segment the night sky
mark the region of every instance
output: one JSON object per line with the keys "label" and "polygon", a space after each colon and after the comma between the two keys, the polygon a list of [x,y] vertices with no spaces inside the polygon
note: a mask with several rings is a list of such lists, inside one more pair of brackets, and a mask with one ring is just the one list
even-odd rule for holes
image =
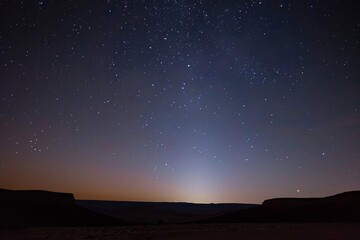
{"label": "night sky", "polygon": [[0,1],[0,187],[14,189],[41,189],[74,193],[77,198],[152,201],[222,202],[247,202],[260,203],[266,198],[323,196],[360,188],[360,22],[358,1],[189,1],[185,0],[131,1]]}

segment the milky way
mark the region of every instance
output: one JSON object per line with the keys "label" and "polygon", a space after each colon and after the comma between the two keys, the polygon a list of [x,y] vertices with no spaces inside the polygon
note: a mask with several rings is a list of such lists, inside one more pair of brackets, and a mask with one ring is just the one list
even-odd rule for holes
{"label": "milky way", "polygon": [[258,203],[267,198],[284,196],[289,197],[321,196],[360,188],[360,42],[359,2],[355,1],[190,1],[183,0],[149,1],[44,1],[4,1],[0,3],[1,19],[0,46],[0,187],[14,189],[45,189],[55,191],[73,192],[77,198],[156,201],[225,202],[251,202]]}

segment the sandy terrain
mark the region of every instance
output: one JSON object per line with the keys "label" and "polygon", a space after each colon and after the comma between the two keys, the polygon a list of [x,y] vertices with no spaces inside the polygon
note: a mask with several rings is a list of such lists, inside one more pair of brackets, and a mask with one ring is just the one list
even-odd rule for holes
{"label": "sandy terrain", "polygon": [[191,240],[200,239],[250,239],[254,240],[261,239],[322,239],[326,240],[339,239],[352,239],[356,240],[360,239],[360,224],[337,224],[332,224],[204,224],[182,225],[143,226],[129,227],[108,227],[86,228],[34,228],[12,231],[4,231],[0,232],[0,239],[4,240],[31,239],[51,239],[55,240],[72,239],[113,239],[136,240],[174,239],[172,240],[183,239]]}

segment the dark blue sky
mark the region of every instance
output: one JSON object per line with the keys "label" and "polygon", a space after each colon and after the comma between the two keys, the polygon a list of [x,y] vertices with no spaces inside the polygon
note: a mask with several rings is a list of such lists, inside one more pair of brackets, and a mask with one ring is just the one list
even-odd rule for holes
{"label": "dark blue sky", "polygon": [[176,0],[156,1],[4,1],[0,2],[1,20],[0,45],[0,187],[19,189],[43,189],[72,192],[79,198],[160,201],[227,202],[260,202],[266,198],[284,196],[321,196],[360,188],[360,116],[359,112],[360,96],[360,36],[359,3],[355,1],[184,1]]}

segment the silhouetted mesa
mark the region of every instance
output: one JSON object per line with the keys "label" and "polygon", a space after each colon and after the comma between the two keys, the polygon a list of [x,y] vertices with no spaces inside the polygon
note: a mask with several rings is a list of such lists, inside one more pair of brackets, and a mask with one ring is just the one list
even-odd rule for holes
{"label": "silhouetted mesa", "polygon": [[19,191],[0,189],[0,228],[36,227],[70,226],[107,226],[124,225],[126,222],[114,218],[90,211],[90,210],[77,206],[73,194],[67,193],[60,193],[34,190],[24,191]]}
{"label": "silhouetted mesa", "polygon": [[353,191],[339,194],[332,196],[321,198],[284,198],[272,199],[264,201],[262,205],[254,208],[242,210],[232,213],[202,221],[203,222],[255,222],[259,223],[264,222],[360,222],[360,191]]}

